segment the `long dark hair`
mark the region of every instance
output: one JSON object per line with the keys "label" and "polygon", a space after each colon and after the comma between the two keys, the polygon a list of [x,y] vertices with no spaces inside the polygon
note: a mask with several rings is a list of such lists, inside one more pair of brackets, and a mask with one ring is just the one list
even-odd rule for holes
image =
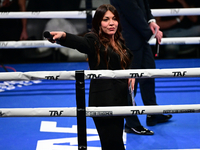
{"label": "long dark hair", "polygon": [[[97,8],[92,21],[92,32],[93,32],[99,37],[100,43],[102,43],[104,45],[105,49],[105,53],[104,57],[108,68],[108,59],[105,58],[109,57],[107,55],[108,46],[112,47],[116,53],[119,54],[120,58],[120,63],[122,68],[124,69],[129,65],[130,61],[129,57],[126,54],[126,52],[124,52],[124,48],[121,46],[126,44],[123,38],[121,33],[122,29],[120,22],[119,14],[118,13],[115,7],[109,4],[105,4],[103,5],[102,5]],[[102,21],[104,16],[107,11],[111,11],[114,15],[116,19],[118,22],[118,27],[116,33],[115,32],[114,38],[116,45],[118,49],[114,49],[115,48],[111,45],[110,40],[107,34],[102,31],[101,26],[101,21]],[[97,47],[97,65],[99,65],[100,61],[100,49],[101,48]]]}

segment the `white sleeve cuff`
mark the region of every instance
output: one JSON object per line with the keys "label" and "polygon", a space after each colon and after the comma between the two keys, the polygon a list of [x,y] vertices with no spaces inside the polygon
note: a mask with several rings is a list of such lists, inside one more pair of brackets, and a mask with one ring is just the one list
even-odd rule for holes
{"label": "white sleeve cuff", "polygon": [[156,24],[156,20],[154,19],[150,19],[148,22],[148,23],[155,22]]}

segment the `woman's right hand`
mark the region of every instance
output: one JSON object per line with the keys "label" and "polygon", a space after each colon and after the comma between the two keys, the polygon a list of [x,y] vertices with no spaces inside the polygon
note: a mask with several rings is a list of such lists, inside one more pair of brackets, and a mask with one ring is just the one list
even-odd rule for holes
{"label": "woman's right hand", "polygon": [[55,43],[55,42],[60,40],[61,39],[65,39],[66,37],[66,33],[62,31],[53,31],[49,33],[53,36],[53,40],[50,40],[48,39],[50,42]]}

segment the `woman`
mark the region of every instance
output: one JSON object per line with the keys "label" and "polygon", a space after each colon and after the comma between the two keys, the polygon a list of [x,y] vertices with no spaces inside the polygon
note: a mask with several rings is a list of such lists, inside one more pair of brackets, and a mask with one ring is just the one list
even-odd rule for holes
{"label": "woman", "polygon": [[[102,5],[97,9],[92,22],[92,31],[88,33],[83,37],[78,36],[63,32],[49,32],[53,36],[53,40],[49,40],[54,43],[59,39],[59,43],[64,46],[76,49],[79,51],[88,55],[88,59],[89,65],[91,70],[106,70],[104,69],[115,70],[124,69],[128,68],[131,60],[132,55],[130,51],[125,47],[124,41],[121,34],[121,27],[118,14],[116,10],[112,5],[108,4],[109,5]],[[90,83],[89,102],[89,106],[127,106],[128,104],[127,96],[128,84],[128,79],[97,79],[99,80],[92,79]],[[122,136],[123,134],[124,117],[94,117],[93,119],[97,129],[100,139],[102,147],[102,150],[125,150]],[[129,83],[131,80],[131,86],[134,87],[134,79],[129,79]]]}

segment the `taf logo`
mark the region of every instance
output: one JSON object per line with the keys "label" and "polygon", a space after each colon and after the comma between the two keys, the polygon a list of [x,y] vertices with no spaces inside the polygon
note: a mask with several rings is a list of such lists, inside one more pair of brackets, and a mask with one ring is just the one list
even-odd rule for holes
{"label": "taf logo", "polygon": [[180,72],[171,72],[175,75],[174,76],[178,77],[176,76],[182,76],[182,77],[186,75],[187,71],[183,71],[183,73],[179,71]]}
{"label": "taf logo", "polygon": [[52,111],[54,110],[50,111],[52,110],[48,111],[50,112],[50,116],[61,116],[64,111]]}
{"label": "taf logo", "polygon": [[2,16],[3,15],[9,15],[9,12],[0,12]]}
{"label": "taf logo", "polygon": [[95,75],[97,74],[89,74],[87,75],[89,79],[95,79],[100,78],[101,74]]}
{"label": "taf logo", "polygon": [[135,115],[139,114],[143,114],[145,110],[139,111],[141,110],[131,110],[132,114]]}
{"label": "taf logo", "polygon": [[178,14],[180,10],[181,9],[171,9],[171,14]]}
{"label": "taf logo", "polygon": [[58,80],[58,79],[60,76],[59,75],[55,77],[53,76],[46,76],[44,77],[48,80]]}
{"label": "taf logo", "polygon": [[39,12],[32,12],[32,15],[39,15],[41,13]]}
{"label": "taf logo", "polygon": [[3,47],[7,47],[8,43],[6,42],[0,42],[0,46]]}
{"label": "taf logo", "polygon": [[145,73],[139,73],[141,74],[137,73],[130,73],[132,79],[133,78],[139,78],[143,77],[143,74]]}

